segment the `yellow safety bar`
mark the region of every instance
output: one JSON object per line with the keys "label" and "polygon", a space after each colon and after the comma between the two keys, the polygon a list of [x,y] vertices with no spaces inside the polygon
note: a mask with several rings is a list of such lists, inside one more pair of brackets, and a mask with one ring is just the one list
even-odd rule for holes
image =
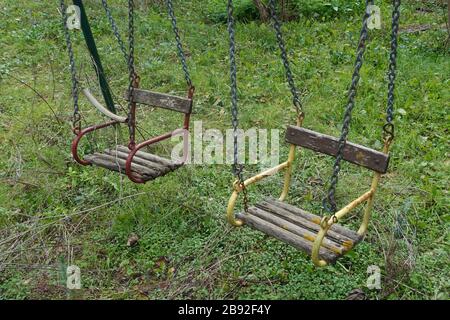
{"label": "yellow safety bar", "polygon": [[[323,217],[320,223],[321,228],[316,237],[313,245],[311,257],[313,262],[316,266],[326,266],[327,262],[319,258],[319,251],[323,241],[328,231],[334,223],[336,223],[354,209],[365,202],[367,203],[361,225],[357,232],[361,237],[366,233],[372,210],[374,198],[381,176],[378,172],[373,175],[371,186],[368,191],[339,210],[330,217],[328,216]],[[235,205],[240,192],[245,188],[265,178],[273,175],[282,170],[286,169],[283,190],[278,200],[284,201],[288,193],[290,185],[292,173],[292,165],[295,159],[295,145],[291,144],[289,153],[288,160],[274,167],[256,175],[244,181],[244,186],[240,185],[238,181],[234,181],[233,188],[234,190],[229,200],[227,208],[227,220],[234,226],[238,227],[244,224],[242,220],[236,218],[234,214]],[[383,151],[386,155],[389,151],[392,140],[387,138],[384,145]],[[297,126],[302,126],[304,118],[301,114],[297,120]]]}
{"label": "yellow safety bar", "polygon": [[[371,215],[375,194],[381,177],[381,173],[376,172],[372,179],[371,188],[365,193],[338,211],[329,218],[324,217],[320,223],[321,229],[317,235],[314,243],[311,256],[313,263],[317,266],[326,266],[327,264],[326,260],[319,259],[319,251],[323,240],[327,232],[334,223],[336,223],[355,208],[361,204],[367,202],[362,222],[360,227],[357,232],[361,237],[366,233]],[[386,139],[384,144],[383,153],[388,154],[392,140]]]}
{"label": "yellow safety bar", "polygon": [[[270,169],[264,171],[244,181],[243,186],[237,180],[233,184],[233,188],[234,190],[229,200],[227,208],[227,219],[230,224],[234,226],[238,227],[243,225],[243,221],[235,218],[234,211],[235,205],[240,192],[245,188],[250,185],[255,183],[265,178],[273,175],[277,173],[282,170],[286,169],[284,185],[282,192],[279,198],[280,201],[284,201],[287,195],[289,190],[292,172],[292,165],[295,159],[295,145],[291,145],[287,161],[280,164]],[[297,126],[301,126],[305,117],[302,113],[297,119]]]}

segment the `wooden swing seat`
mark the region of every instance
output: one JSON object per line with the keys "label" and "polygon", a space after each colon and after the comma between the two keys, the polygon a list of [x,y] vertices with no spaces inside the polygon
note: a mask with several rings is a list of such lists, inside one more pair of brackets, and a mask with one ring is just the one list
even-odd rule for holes
{"label": "wooden swing seat", "polygon": [[[106,108],[92,95],[87,88],[82,91],[87,98],[100,112],[113,120],[103,124],[91,126],[76,133],[76,137],[72,142],[72,155],[77,162],[83,165],[94,165],[125,174],[135,183],[144,183],[148,181],[153,180],[179,168],[185,161],[177,162],[155,155],[141,151],[139,150],[145,147],[170,138],[179,133],[183,133],[184,137],[189,129],[189,124],[190,114],[192,110],[192,99],[194,91],[194,87],[190,87],[188,94],[188,98],[184,98],[171,95],[163,94],[135,88],[133,91],[132,102],[142,104],[154,106],[182,113],[184,114],[184,123],[183,128],[178,129],[136,144],[132,152],[125,146],[120,145],[113,149],[106,149],[102,154],[100,152],[88,155],[83,159],[78,156],[78,145],[82,137],[88,133],[120,123],[126,123],[128,119],[113,113]],[[186,138],[185,141],[185,148],[183,151],[187,150]],[[127,163],[129,156],[131,162]],[[129,98],[129,94],[124,95]]]}
{"label": "wooden swing seat", "polygon": [[[167,174],[182,166],[182,163],[177,163],[171,160],[149,153],[141,151],[138,151],[134,157],[131,166],[133,176],[144,181],[149,181]],[[119,145],[114,149],[107,149],[102,153],[96,153],[85,156],[85,160],[94,165],[107,169],[125,174],[126,161],[130,151],[126,146]]]}
{"label": "wooden swing seat", "polygon": [[[272,198],[268,198],[249,208],[247,213],[240,213],[236,214],[237,218],[245,222],[245,224],[254,229],[262,232],[269,236],[273,237],[311,255],[313,244],[320,229],[321,217],[310,213],[291,205]],[[333,224],[322,242],[319,252],[319,257],[329,263],[333,263],[360,242],[363,237],[356,232],[338,224]]]}
{"label": "wooden swing seat", "polygon": [[[361,241],[367,229],[373,202],[374,195],[381,176],[387,169],[389,163],[388,146],[381,152],[350,142],[346,142],[342,155],[344,160],[371,170],[375,172],[370,189],[366,192],[329,217],[321,217],[280,201],[285,199],[288,193],[296,147],[300,146],[326,155],[337,156],[339,142],[337,138],[320,133],[297,126],[288,126],[285,138],[290,145],[288,160],[272,168],[258,174],[244,181],[242,186],[236,181],[234,185],[234,191],[228,203],[227,212],[228,221],[235,226],[246,225],[265,234],[288,244],[310,255],[315,265],[322,266],[332,263],[345,254]],[[248,212],[234,213],[234,209],[239,193],[253,184],[282,170],[286,170],[284,187],[279,200],[269,198],[248,208]],[[362,224],[356,232],[336,223],[352,210],[367,201]],[[298,125],[301,125],[301,118]]]}

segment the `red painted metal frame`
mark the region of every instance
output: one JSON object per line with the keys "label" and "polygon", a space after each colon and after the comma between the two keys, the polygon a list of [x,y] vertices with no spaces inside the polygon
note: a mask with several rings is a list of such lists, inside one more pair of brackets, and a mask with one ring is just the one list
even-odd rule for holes
{"label": "red painted metal frame", "polygon": [[[181,164],[185,163],[187,158],[189,123],[190,125],[190,113],[184,115],[184,123],[183,127],[167,133],[142,142],[136,145],[128,145],[132,147],[128,156],[126,163],[126,174],[130,180],[136,183],[145,183],[146,181],[132,175],[131,165],[134,157],[139,150],[145,147],[170,138],[180,132],[183,132],[183,142],[184,140],[183,156]],[[78,152],[78,146],[80,141],[85,134],[122,122],[116,121],[111,121],[103,124],[91,126],[79,131],[74,131],[76,135],[75,139],[72,141],[71,152],[74,159],[81,165],[91,165],[91,163],[79,157]],[[188,99],[192,101],[195,88],[191,87],[188,92]]]}
{"label": "red painted metal frame", "polygon": [[[188,143],[188,139],[187,135],[189,131],[190,113],[184,115],[184,123],[183,128],[175,130],[140,143],[134,146],[134,147],[130,152],[127,159],[126,164],[126,173],[130,180],[136,183],[145,183],[146,181],[140,178],[133,176],[131,166],[134,157],[139,150],[145,147],[159,142],[170,138],[178,133],[178,132],[183,131],[184,137],[183,135],[184,144],[183,153],[183,157],[181,163],[182,165],[186,160],[188,155],[187,152]],[[194,87],[191,87],[188,92],[188,99],[192,101],[195,89]]]}
{"label": "red painted metal frame", "polygon": [[125,167],[126,173],[130,180],[136,183],[143,183],[147,182],[143,179],[133,176],[131,165],[134,157],[139,150],[145,147],[159,142],[170,138],[173,136],[177,135],[178,132],[183,131],[185,136],[183,138],[185,147],[183,149],[183,157],[181,163],[182,165],[186,160],[188,155],[186,151],[186,146],[188,139],[185,134],[188,133],[189,127],[189,116],[187,113],[185,116],[185,124],[183,128],[175,130],[140,143],[136,145],[133,150],[131,150],[128,156]]}
{"label": "red painted metal frame", "polygon": [[78,146],[80,141],[82,137],[88,133],[107,127],[116,124],[121,123],[118,121],[111,121],[100,125],[96,125],[88,127],[78,132],[75,131],[76,135],[75,139],[72,142],[71,148],[71,152],[73,157],[79,164],[84,165],[90,165],[91,163],[85,160],[80,158],[78,154]]}

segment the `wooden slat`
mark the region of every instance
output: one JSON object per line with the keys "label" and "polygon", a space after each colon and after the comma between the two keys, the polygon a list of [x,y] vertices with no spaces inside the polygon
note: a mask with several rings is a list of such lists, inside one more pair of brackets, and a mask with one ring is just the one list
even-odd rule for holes
{"label": "wooden slat", "polygon": [[[302,218],[312,222],[317,225],[320,224],[321,219],[319,216],[315,215],[296,207],[280,201],[269,197],[265,199],[267,203],[268,202],[280,208],[282,208]],[[331,225],[330,231],[334,232],[352,240],[355,244],[359,242],[362,237],[358,233],[354,231],[344,227],[338,224]],[[264,204],[264,202],[261,203]]]}
{"label": "wooden slat", "polygon": [[[136,155],[133,159],[133,163],[141,165],[145,167],[150,168],[157,171],[161,173],[165,173],[172,170],[171,169],[171,168],[162,165],[139,157]],[[108,149],[104,150],[105,154],[106,154],[126,160],[127,160],[128,156],[128,153],[127,153],[120,151]]]}
{"label": "wooden slat", "polygon": [[[85,155],[85,160],[97,166],[114,171],[125,173],[125,168],[117,167],[117,163],[109,161],[111,160],[109,159],[105,159],[91,155],[87,155],[86,157]],[[133,173],[135,174],[137,178],[144,179],[142,175],[138,173]]]}
{"label": "wooden slat", "polygon": [[[254,215],[260,218],[277,226],[293,233],[301,237],[310,242],[314,242],[316,238],[317,232],[312,232],[308,229],[302,227],[283,219],[276,215],[271,212],[266,211],[256,207],[249,208],[249,213]],[[337,254],[342,255],[348,249],[339,243],[334,241],[330,238],[323,238],[322,246]]]}
{"label": "wooden slat", "polygon": [[[94,154],[86,156],[85,159],[93,164],[107,168],[118,172],[125,173],[126,160],[106,154],[94,153]],[[155,179],[153,178],[160,176],[159,172],[154,170],[132,162],[131,168],[134,173],[138,173],[145,180]],[[109,162],[109,165],[107,167],[102,165],[106,162]]]}
{"label": "wooden slat", "polygon": [[[298,226],[308,230],[316,234],[320,231],[320,226],[308,220],[294,214],[278,206],[265,202],[255,205],[269,212],[274,215],[276,215],[285,220]],[[356,241],[355,240],[335,231],[336,228],[333,230],[330,229],[327,233],[327,238],[336,243],[342,246],[347,250],[351,249]]]}
{"label": "wooden slat", "polygon": [[[133,101],[137,103],[144,104],[152,106],[171,110],[187,114],[191,113],[192,109],[192,101],[191,99],[165,94],[139,89],[133,89]],[[125,94],[125,98],[128,99],[129,95],[128,90]]]}
{"label": "wooden slat", "polygon": [[[242,220],[249,226],[253,228],[271,236],[309,254],[311,254],[312,250],[312,242],[308,241],[297,235],[280,227],[273,224],[253,215],[249,214],[238,213],[236,216],[237,218]],[[339,256],[325,248],[321,247],[319,251],[321,258],[329,262],[334,262]]]}
{"label": "wooden slat", "polygon": [[[144,176],[149,176],[154,177],[159,175],[158,171],[154,170],[154,169],[143,166],[134,162],[132,162],[131,167],[132,171],[140,174]],[[115,156],[101,153],[95,153],[93,154],[97,156],[105,159],[109,159],[113,162],[118,163],[123,170],[125,170],[126,164],[126,160]]]}
{"label": "wooden slat", "polygon": [[[172,170],[180,166],[181,165],[173,162],[173,161],[157,156],[153,154],[147,153],[142,151],[138,151],[135,155],[139,157],[148,160],[152,162],[158,163],[164,166],[170,167]],[[121,151],[122,152],[129,152],[128,148],[124,146],[117,146],[117,150]]]}
{"label": "wooden slat", "polygon": [[[135,176],[145,181],[148,181],[164,175],[179,168],[180,164],[175,163],[167,159],[155,155],[140,151],[138,151],[133,159],[131,166],[132,171]],[[127,147],[118,145],[115,149],[107,149],[102,153],[96,153],[86,156],[85,159],[92,164],[111,170],[120,172],[125,174],[126,161],[130,152]]]}
{"label": "wooden slat", "polygon": [[[286,141],[289,143],[304,147],[318,152],[333,156],[336,156],[339,143],[337,138],[319,133],[303,128],[295,126],[288,126],[286,134]],[[367,168],[380,173],[386,173],[389,162],[389,156],[381,152],[359,145],[347,141],[343,151],[343,159],[347,161]]]}
{"label": "wooden slat", "polygon": [[[293,246],[298,249],[310,254],[315,240],[320,229],[319,223],[321,219],[317,216],[295,207],[269,197],[267,200],[250,207],[247,213],[238,213],[236,217],[243,220],[246,225]],[[343,255],[358,243],[363,238],[355,232],[335,223],[327,233],[323,240],[319,253],[321,258],[331,263],[335,262],[337,258]]]}

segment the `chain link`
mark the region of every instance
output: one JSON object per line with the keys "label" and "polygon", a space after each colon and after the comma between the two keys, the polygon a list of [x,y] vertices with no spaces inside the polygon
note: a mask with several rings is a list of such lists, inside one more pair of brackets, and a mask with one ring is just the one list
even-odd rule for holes
{"label": "chain link", "polygon": [[129,148],[132,150],[135,146],[135,133],[136,129],[135,114],[136,105],[133,99],[133,90],[137,85],[138,79],[137,75],[135,71],[134,62],[135,64],[134,57],[134,0],[128,0],[128,17],[129,21],[128,30],[128,41],[129,49],[128,58],[129,80],[128,93],[129,91],[128,108],[128,117],[129,139]]}
{"label": "chain link", "polygon": [[391,39],[391,49],[389,59],[389,66],[388,77],[389,81],[388,90],[387,106],[386,115],[386,123],[383,127],[384,137],[389,142],[393,140],[394,136],[394,129],[393,118],[395,97],[394,93],[396,76],[397,60],[398,38],[399,31],[400,11],[401,0],[393,0],[392,26]]}
{"label": "chain link", "polygon": [[242,190],[244,198],[244,209],[246,213],[248,210],[248,194],[244,183],[243,170],[243,165],[239,164],[238,153],[238,129],[239,125],[238,116],[238,104],[237,81],[236,53],[235,36],[235,23],[233,13],[234,9],[232,0],[228,0],[227,10],[228,20],[229,46],[230,68],[231,92],[231,101],[232,105],[231,107],[232,121],[234,145],[233,154],[233,172],[237,179],[239,186]]}
{"label": "chain link", "polygon": [[71,92],[72,92],[73,101],[74,109],[72,122],[73,132],[78,133],[81,129],[81,116],[79,110],[79,85],[76,73],[75,59],[69,30],[67,23],[68,18],[67,13],[67,9],[64,0],[60,0],[60,8],[62,15],[62,19],[64,32],[65,36],[66,44],[68,51],[70,63],[70,67],[72,86]]}
{"label": "chain link", "polygon": [[124,56],[126,62],[130,61],[129,60],[128,54],[126,49],[125,44],[122,39],[117,25],[113,17],[110,9],[107,3],[107,0],[102,0],[102,4],[106,13],[108,19],[112,29],[114,35]]}
{"label": "chain link", "polygon": [[238,108],[237,85],[237,77],[236,56],[234,23],[233,10],[233,4],[232,0],[229,0],[227,9],[228,15],[229,46],[230,66],[231,93],[231,102],[232,106],[231,110],[232,118],[232,124],[234,135],[234,167],[233,169],[236,176],[240,174],[242,170],[239,170],[238,161],[238,148],[237,144],[238,140],[238,128],[239,124],[238,119]]}
{"label": "chain link", "polygon": [[278,44],[281,54],[281,58],[285,69],[285,73],[293,98],[293,103],[296,109],[298,115],[303,114],[303,108],[299,94],[293,78],[293,75],[291,70],[286,48],[281,29],[281,23],[276,13],[275,0],[269,0],[269,6],[271,17],[274,23],[274,28],[276,32],[276,36]]}
{"label": "chain link", "polygon": [[187,64],[186,59],[181,40],[179,33],[179,30],[177,26],[177,21],[174,12],[172,0],[166,0],[167,7],[173,30],[173,31],[175,35],[175,39],[177,44],[178,55],[182,65],[182,69],[184,73],[185,79],[189,87],[193,87],[192,82]]}
{"label": "chain link", "polygon": [[346,144],[348,134],[351,121],[351,116],[355,103],[355,99],[357,92],[357,88],[360,78],[360,71],[363,64],[363,60],[366,47],[366,41],[368,37],[368,31],[367,22],[370,16],[370,13],[368,7],[373,4],[373,0],[366,0],[365,13],[364,13],[362,30],[361,30],[360,35],[352,79],[348,95],[348,102],[345,110],[344,117],[336,158],[334,163],[332,176],[330,180],[330,184],[327,197],[323,201],[323,205],[325,209],[331,212],[336,212],[336,207],[335,194],[341,167],[341,162],[343,158],[343,151]]}

